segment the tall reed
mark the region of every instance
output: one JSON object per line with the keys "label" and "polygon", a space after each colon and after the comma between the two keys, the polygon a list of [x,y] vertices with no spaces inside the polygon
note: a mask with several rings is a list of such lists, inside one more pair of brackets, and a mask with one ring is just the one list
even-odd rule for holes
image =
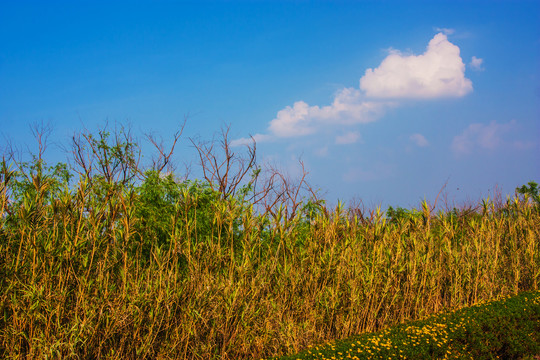
{"label": "tall reed", "polygon": [[426,205],[403,216],[388,217],[378,209],[363,217],[360,210],[339,205],[332,209],[307,201],[292,218],[285,216],[287,204],[277,204],[273,212],[260,213],[242,196],[224,198],[204,182],[176,181],[173,176],[148,171],[142,182],[124,182],[87,173],[71,184],[66,167],[11,169],[4,160],[0,192],[0,356],[4,358],[167,359],[252,359],[291,353],[328,340],[374,330],[411,319],[419,319],[444,309],[457,308],[500,296],[538,289],[540,270],[540,212],[537,206],[520,197],[511,198],[501,207],[486,199],[481,210],[467,213],[457,210],[435,213]]}

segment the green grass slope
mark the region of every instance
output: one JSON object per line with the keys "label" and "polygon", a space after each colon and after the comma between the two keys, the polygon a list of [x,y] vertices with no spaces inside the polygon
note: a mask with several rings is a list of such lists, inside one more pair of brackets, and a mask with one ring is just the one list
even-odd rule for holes
{"label": "green grass slope", "polygon": [[320,346],[316,346],[298,354],[279,358],[280,360],[299,359],[470,359],[540,359],[540,291],[522,293],[516,296],[503,298],[498,300],[482,303],[455,311],[442,313],[423,320],[405,323],[379,332],[368,333]]}

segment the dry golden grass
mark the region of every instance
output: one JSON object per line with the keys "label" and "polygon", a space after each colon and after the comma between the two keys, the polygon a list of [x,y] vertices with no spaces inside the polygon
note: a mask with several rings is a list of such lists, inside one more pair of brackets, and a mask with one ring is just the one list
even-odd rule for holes
{"label": "dry golden grass", "polygon": [[480,212],[447,211],[436,214],[428,207],[391,220],[378,211],[362,217],[360,209],[327,208],[309,203],[292,217],[287,217],[287,204],[275,204],[274,211],[260,214],[238,196],[225,199],[202,183],[179,182],[150,173],[142,184],[122,183],[98,177],[81,176],[79,182],[70,186],[45,169],[27,172],[28,179],[4,165],[0,183],[0,357],[12,359],[145,359],[252,359],[294,353],[313,345],[381,328],[428,315],[527,290],[538,290],[540,267],[540,211],[525,199],[514,198],[501,205],[486,200]]}

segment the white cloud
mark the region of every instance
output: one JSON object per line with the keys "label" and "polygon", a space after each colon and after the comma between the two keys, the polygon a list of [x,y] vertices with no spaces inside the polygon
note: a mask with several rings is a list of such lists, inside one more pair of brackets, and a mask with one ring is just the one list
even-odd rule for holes
{"label": "white cloud", "polygon": [[364,91],[368,97],[385,98],[428,98],[451,97],[461,97],[472,91],[472,82],[464,76],[465,66],[460,56],[460,48],[449,42],[446,35],[438,32],[430,42],[425,53],[420,55],[405,55],[395,49],[384,59],[378,68],[366,70],[365,74],[360,80],[360,89]]}
{"label": "white cloud", "polygon": [[350,88],[343,88],[335,97],[331,105],[321,107],[317,106],[311,106],[303,101],[296,101],[293,106],[288,106],[284,109],[279,111],[276,118],[271,121],[269,127],[270,132],[279,137],[295,137],[309,135],[318,131],[326,125],[348,125],[371,122],[377,120],[382,114],[387,104],[381,102],[365,101],[360,91]]}
{"label": "white cloud", "polygon": [[492,150],[498,147],[502,144],[502,136],[510,130],[515,127],[515,119],[510,122],[503,124],[499,124],[494,121],[487,125],[479,123],[475,123],[470,125],[459,135],[453,138],[451,147],[455,154],[468,154],[477,149],[483,149]]}
{"label": "white cloud", "polygon": [[[254,139],[259,142],[282,138],[290,138],[306,136],[324,132],[333,136],[347,126],[372,122],[382,117],[388,108],[398,105],[398,100],[417,98],[461,97],[472,91],[472,82],[464,76],[465,66],[461,59],[459,47],[449,42],[445,34],[452,33],[451,29],[443,29],[430,41],[425,53],[421,55],[405,55],[393,49],[377,68],[367,70],[360,80],[360,88],[344,88],[337,92],[331,104],[326,106],[310,105],[304,101],[297,101],[277,112],[276,116],[269,124],[267,134],[257,134]],[[336,143],[341,144],[357,140],[350,137],[336,137]],[[234,146],[250,143],[249,137],[233,141]],[[420,146],[426,146],[427,140],[416,137],[414,141]]]}
{"label": "white cloud", "polygon": [[339,145],[343,145],[355,143],[360,139],[360,134],[357,132],[349,132],[343,135],[337,136],[336,135],[335,142],[335,143]]}
{"label": "white cloud", "polygon": [[483,61],[483,59],[482,58],[478,58],[475,56],[473,56],[469,64],[469,65],[473,70],[480,71],[484,70],[483,65],[482,67]]}
{"label": "white cloud", "polygon": [[409,137],[410,140],[414,142],[417,146],[421,147],[425,147],[429,145],[429,143],[425,137],[422,134],[416,133]]}
{"label": "white cloud", "polygon": [[303,101],[296,101],[292,107],[288,106],[284,109],[279,111],[276,118],[270,122],[270,131],[280,137],[287,137],[307,135],[316,132],[310,120],[310,106]]}
{"label": "white cloud", "polygon": [[436,29],[435,27],[435,31],[440,32],[446,35],[450,35],[454,34],[455,30],[450,28],[441,28],[437,27]]}

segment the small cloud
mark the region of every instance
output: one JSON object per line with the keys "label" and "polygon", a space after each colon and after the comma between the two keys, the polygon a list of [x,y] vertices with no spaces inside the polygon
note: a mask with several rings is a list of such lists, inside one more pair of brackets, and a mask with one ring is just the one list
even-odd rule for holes
{"label": "small cloud", "polygon": [[482,67],[483,61],[483,59],[482,58],[478,58],[475,56],[473,56],[469,64],[469,65],[471,69],[476,71],[480,71],[484,70],[483,65]]}
{"label": "small cloud", "polygon": [[313,133],[316,131],[310,122],[309,116],[310,110],[310,106],[303,101],[296,101],[292,107],[288,106],[284,109],[279,111],[276,118],[270,122],[269,130],[280,137],[288,137],[308,135]]}
{"label": "small cloud", "polygon": [[451,35],[455,33],[455,29],[447,28],[440,28],[438,27],[434,29],[436,30],[434,31],[442,33],[445,35]]}
{"label": "small cloud", "polygon": [[515,119],[510,122],[503,124],[499,124],[494,121],[487,125],[479,123],[475,123],[470,125],[459,135],[453,138],[451,147],[455,154],[468,154],[477,149],[493,150],[499,147],[502,143],[502,139],[503,135],[513,128],[515,127]]}
{"label": "small cloud", "polygon": [[326,157],[328,154],[328,146],[324,146],[324,147],[316,149],[314,154],[320,157]]}
{"label": "small cloud", "polygon": [[459,47],[449,42],[446,35],[439,32],[429,43],[426,51],[420,55],[405,55],[393,49],[376,69],[367,69],[364,76],[360,80],[360,89],[364,91],[368,97],[385,98],[424,98],[461,97],[472,91],[472,82],[464,76],[465,66],[460,56],[460,51]]}
{"label": "small cloud", "polygon": [[247,145],[251,145],[254,140],[256,143],[267,142],[273,140],[273,137],[269,135],[261,134],[256,134],[251,137],[236,139],[230,142],[230,147],[235,147]]}
{"label": "small cloud", "polygon": [[425,147],[429,145],[429,143],[426,138],[422,135],[418,133],[417,133],[410,136],[409,139],[413,142],[418,146],[421,147]]}
{"label": "small cloud", "polygon": [[345,134],[340,136],[336,136],[335,141],[336,144],[341,145],[356,143],[360,138],[360,134],[357,132],[349,132]]}

